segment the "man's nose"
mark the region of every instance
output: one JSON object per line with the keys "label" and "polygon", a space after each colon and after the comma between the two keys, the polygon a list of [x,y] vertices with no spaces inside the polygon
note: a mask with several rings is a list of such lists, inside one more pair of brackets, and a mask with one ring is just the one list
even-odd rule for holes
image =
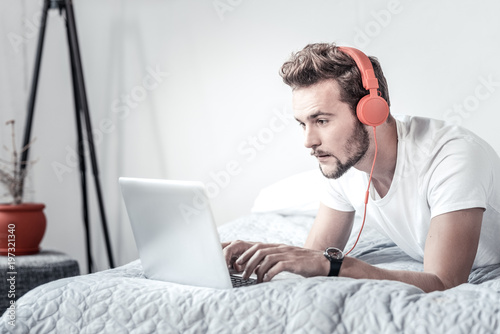
{"label": "man's nose", "polygon": [[304,142],[304,146],[307,148],[311,148],[319,146],[321,142],[320,141],[319,137],[316,131],[313,129],[306,127],[304,131],[304,135],[305,137]]}

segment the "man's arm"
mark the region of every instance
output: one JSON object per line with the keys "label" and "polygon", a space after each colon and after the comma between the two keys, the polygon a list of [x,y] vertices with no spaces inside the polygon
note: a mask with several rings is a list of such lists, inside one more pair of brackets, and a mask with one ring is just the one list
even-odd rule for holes
{"label": "man's arm", "polygon": [[[432,219],[426,242],[424,260],[424,272],[400,271],[388,270],[372,266],[360,260],[350,257],[345,258],[340,271],[340,276],[356,278],[383,279],[400,281],[414,285],[427,292],[447,289],[466,282],[474,261],[478,245],[483,212],[483,208],[475,208],[447,213],[436,217]],[[244,267],[248,275],[255,270],[259,280],[268,281],[278,273],[282,271],[288,271],[306,276],[328,275],[329,263],[322,254],[322,248],[334,239],[308,238],[308,249],[282,245],[272,245],[254,244],[242,253],[237,263]],[[328,234],[328,229],[315,222],[311,233],[320,235],[324,233]]]}
{"label": "man's arm", "polygon": [[[315,252],[315,256],[319,257],[323,265],[329,264],[328,260],[323,256],[323,251],[328,247],[332,246],[343,249],[348,241],[354,219],[355,212],[345,212],[332,209],[321,203],[319,209],[304,246],[306,249],[316,250],[322,252]],[[239,263],[245,263],[258,251],[263,252],[263,249],[268,249],[267,253],[283,253],[288,249],[286,245],[274,244],[266,244],[236,240],[232,242],[227,242],[222,244],[224,256],[229,267],[233,267],[238,271],[243,271],[246,265],[239,265]],[[305,249],[301,254],[306,257],[313,255]],[[295,268],[295,273],[299,274],[299,268]],[[235,263],[236,259],[241,260]],[[309,261],[313,260],[310,257]],[[307,268],[302,269],[307,271]],[[252,270],[248,275],[254,271]]]}
{"label": "man's arm", "polygon": [[482,218],[484,209],[480,208],[469,209],[456,211],[440,215],[432,219],[426,241],[424,257],[424,272],[394,271],[373,267],[359,260],[349,257],[345,259],[340,271],[340,275],[355,278],[386,279],[400,281],[414,285],[427,292],[448,289],[467,282],[476,254],[479,240]]}
{"label": "man's arm", "polygon": [[350,212],[346,212],[335,210],[321,203],[317,215],[306,240],[304,247],[306,248],[320,250],[324,251],[328,247],[336,247],[343,250],[347,243],[352,229],[355,213],[354,211]]}

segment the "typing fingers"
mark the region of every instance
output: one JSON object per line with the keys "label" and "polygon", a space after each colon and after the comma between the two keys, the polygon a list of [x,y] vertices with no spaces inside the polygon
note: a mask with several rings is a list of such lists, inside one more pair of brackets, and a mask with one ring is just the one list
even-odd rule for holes
{"label": "typing fingers", "polygon": [[[285,252],[286,247],[284,247],[277,245],[268,245],[257,244],[253,246],[246,252],[237,260],[237,264],[245,264],[245,269],[243,274],[243,278],[248,278],[254,271],[257,275],[258,282],[262,282],[263,276],[271,266],[282,259],[281,253]],[[259,270],[255,270],[258,268],[259,266]]]}
{"label": "typing fingers", "polygon": [[247,250],[255,244],[253,242],[249,242],[238,240],[234,240],[236,241],[222,243],[223,250],[223,254],[225,258],[228,268],[233,268],[238,271],[244,270],[244,266],[235,263],[238,258]]}

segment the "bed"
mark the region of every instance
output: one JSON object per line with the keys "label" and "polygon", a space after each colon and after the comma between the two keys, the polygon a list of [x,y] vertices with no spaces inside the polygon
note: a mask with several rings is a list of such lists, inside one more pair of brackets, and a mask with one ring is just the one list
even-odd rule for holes
{"label": "bed", "polygon": [[[139,259],[121,267],[92,274],[58,280],[38,287],[18,299],[15,326],[10,326],[7,312],[3,315],[0,325],[0,333],[264,333],[494,333],[500,331],[500,265],[478,268],[471,273],[468,283],[443,292],[425,293],[412,285],[391,281],[323,277],[305,278],[285,272],[271,282],[237,289],[223,290],[193,287],[145,279]],[[253,212],[219,227],[221,241],[241,239],[302,245],[313,221],[316,198],[308,196],[306,202],[295,199],[283,201],[278,209],[268,207],[266,198],[274,196],[273,189],[264,189],[256,202]],[[392,269],[422,270],[422,265],[404,254],[389,240],[368,224],[352,255],[374,265]]]}

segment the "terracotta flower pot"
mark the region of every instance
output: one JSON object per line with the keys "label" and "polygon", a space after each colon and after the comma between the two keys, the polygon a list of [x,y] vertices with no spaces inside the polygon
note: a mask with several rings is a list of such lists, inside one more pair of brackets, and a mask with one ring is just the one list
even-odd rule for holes
{"label": "terracotta flower pot", "polygon": [[46,205],[35,203],[25,203],[17,205],[0,204],[0,255],[6,255],[9,253],[17,255],[24,255],[39,253],[39,245],[44,235],[46,227],[46,218],[43,210]]}

